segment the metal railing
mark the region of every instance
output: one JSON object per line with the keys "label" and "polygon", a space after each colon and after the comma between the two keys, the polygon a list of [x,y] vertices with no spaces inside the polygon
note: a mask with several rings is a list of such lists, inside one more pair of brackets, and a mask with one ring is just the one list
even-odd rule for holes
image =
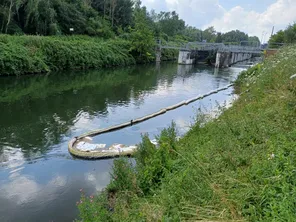
{"label": "metal railing", "polygon": [[261,53],[262,51],[260,47],[243,46],[231,45],[227,45],[229,46],[225,46],[217,51],[222,52],[236,52],[240,53],[238,52],[245,53]]}
{"label": "metal railing", "polygon": [[[257,43],[257,45],[255,46],[244,46],[243,44],[247,43],[245,42],[241,42],[236,44],[230,43],[216,43],[196,42],[189,42],[185,44],[181,44],[177,45],[176,44],[168,43],[163,44],[159,39],[157,42],[158,48],[162,49],[175,49],[187,51],[187,50],[191,51],[195,50],[204,51],[209,51],[228,52],[232,52],[253,53],[261,53],[262,51],[261,45]],[[255,41],[251,43],[254,45]]]}

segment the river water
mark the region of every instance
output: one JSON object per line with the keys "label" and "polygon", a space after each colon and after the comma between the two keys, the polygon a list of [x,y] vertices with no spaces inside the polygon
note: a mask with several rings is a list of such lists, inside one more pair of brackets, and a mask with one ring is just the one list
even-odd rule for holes
{"label": "river water", "polygon": [[[0,78],[0,221],[73,221],[78,215],[76,204],[80,197],[79,189],[83,188],[87,195],[95,194],[103,189],[109,183],[109,173],[112,168],[113,159],[90,161],[77,159],[68,154],[67,143],[71,138],[91,130],[125,122],[149,114],[176,103],[227,85],[236,78],[242,68],[231,68],[219,70],[202,66],[180,66],[174,63],[164,63],[160,65],[145,65],[96,71],[63,72],[44,75]],[[220,106],[229,104],[234,97],[231,88],[142,123],[114,132],[95,137],[95,142],[108,144],[119,143],[130,145],[140,143],[142,134],[149,133],[151,139],[174,121],[176,125],[180,136],[184,134],[200,113],[214,115]]]}

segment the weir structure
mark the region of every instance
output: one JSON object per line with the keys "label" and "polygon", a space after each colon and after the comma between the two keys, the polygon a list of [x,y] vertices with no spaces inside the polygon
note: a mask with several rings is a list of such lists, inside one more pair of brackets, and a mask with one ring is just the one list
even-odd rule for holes
{"label": "weir structure", "polygon": [[179,50],[178,63],[182,65],[190,65],[202,61],[210,63],[215,63],[215,67],[219,68],[228,67],[238,62],[244,61],[249,59],[253,57],[262,55],[263,50],[262,49],[259,42],[241,42],[236,44],[218,43],[194,42],[189,42],[184,45],[175,46],[177,45],[162,44],[160,40],[157,41],[156,58],[156,62],[161,62],[161,53],[162,49],[175,49]]}

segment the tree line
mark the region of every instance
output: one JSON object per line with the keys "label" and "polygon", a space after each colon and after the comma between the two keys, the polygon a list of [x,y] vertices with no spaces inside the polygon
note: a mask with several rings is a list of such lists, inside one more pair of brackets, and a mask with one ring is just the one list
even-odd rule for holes
{"label": "tree line", "polygon": [[281,30],[276,33],[277,34],[272,35],[269,41],[269,43],[271,47],[275,47],[279,44],[286,43],[295,43],[296,41],[296,23],[292,24],[294,25],[290,24],[285,30]]}
{"label": "tree line", "polygon": [[132,24],[133,12],[133,0],[2,0],[0,4],[0,10],[1,32],[11,34],[29,34],[48,35],[71,34],[71,33],[78,34],[94,35],[108,37],[112,36],[113,28],[116,27],[120,27],[124,28]]}
{"label": "tree line", "polygon": [[[184,20],[180,19],[178,14],[175,11],[171,12],[163,12],[157,13],[154,11],[148,12],[145,6],[141,6],[141,1],[127,0],[1,0],[0,5],[0,32],[7,34],[52,35],[58,35],[81,34],[106,38],[111,38],[115,36],[126,36],[123,34],[129,33],[138,28],[142,28],[142,31],[150,37],[150,34],[154,37],[162,38],[167,41],[172,40],[197,41],[220,42],[260,41],[257,37],[249,37],[246,33],[236,30],[223,34],[215,31],[214,27],[210,27],[206,30],[202,30],[186,25]],[[151,33],[145,33],[145,29],[149,29]]]}
{"label": "tree line", "polygon": [[[259,42],[258,37],[249,37],[246,33],[236,30],[225,33],[219,33],[212,27],[203,30],[187,25],[175,11],[169,12],[162,12],[148,11],[146,7],[142,5],[140,0],[125,0],[0,0],[0,33],[14,35],[10,36],[0,35],[0,46],[0,62],[8,58],[5,54],[16,55],[11,63],[5,63],[9,67],[2,67],[8,74],[38,72],[43,72],[47,70],[62,69],[73,66],[73,61],[69,61],[68,55],[72,53],[75,58],[79,59],[79,68],[119,65],[126,64],[126,61],[118,57],[116,61],[108,60],[101,64],[85,62],[83,57],[91,57],[91,51],[87,52],[82,46],[91,44],[94,48],[99,47],[102,55],[114,56],[114,48],[109,48],[113,43],[106,40],[115,40],[118,47],[122,49],[126,60],[130,63],[130,56],[138,63],[147,63],[155,60],[156,39],[166,42],[174,42],[180,45],[187,42],[200,41],[218,43],[243,44],[247,41]],[[162,50],[163,59],[170,60],[176,58],[178,51],[171,49]],[[18,55],[21,50],[25,51],[23,60],[19,61]],[[36,63],[29,62],[32,56],[37,56]],[[55,54],[63,55],[62,58],[56,59]],[[87,54],[79,56],[80,50]],[[45,38],[39,36],[51,36]],[[28,66],[23,64],[27,61]],[[37,50],[39,54],[33,53]],[[68,49],[73,50],[68,53]],[[19,66],[15,66],[17,62]],[[20,67],[27,67],[26,69]]]}

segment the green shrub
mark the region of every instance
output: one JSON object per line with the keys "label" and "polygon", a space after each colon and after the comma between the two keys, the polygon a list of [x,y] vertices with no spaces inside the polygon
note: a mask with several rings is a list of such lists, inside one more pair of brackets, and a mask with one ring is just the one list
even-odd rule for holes
{"label": "green shrub", "polygon": [[16,45],[10,42],[7,43],[7,44],[0,42],[0,68],[1,72],[0,75],[8,75],[12,74],[17,75],[23,74],[23,72],[28,73],[34,73],[49,72],[49,67],[45,63],[39,51],[33,48],[28,48],[21,46]]}
{"label": "green shrub", "polygon": [[119,158],[121,159],[114,160],[114,164],[112,170],[111,177],[111,181],[107,188],[107,189],[109,193],[113,193],[123,191],[137,191],[135,173],[131,163],[128,159],[124,158]]}
{"label": "green shrub", "polygon": [[84,222],[91,222],[98,221],[96,222],[105,221],[110,221],[111,219],[110,220],[111,213],[108,201],[108,197],[106,195],[92,196],[87,196],[81,191],[82,192],[80,202],[79,200],[76,204],[79,210],[80,214],[79,213],[80,219]]}
{"label": "green shrub", "polygon": [[135,156],[136,162],[136,168],[138,185],[141,190],[144,194],[148,194],[160,185],[161,181],[170,170],[171,172],[172,162],[173,159],[176,155],[175,151],[176,147],[175,145],[176,141],[176,133],[175,126],[173,123],[172,126],[167,129],[164,129],[161,134],[157,139],[158,143],[158,147],[151,143],[148,135],[143,136],[142,141]]}
{"label": "green shrub", "polygon": [[46,37],[36,36],[18,36],[0,35],[0,63],[1,75],[19,75],[29,73],[38,73],[47,72],[55,70],[72,69],[84,69],[105,67],[130,65],[135,63],[134,58],[129,53],[130,44],[126,41],[120,40],[114,40],[104,41],[98,38],[92,38],[85,36],[71,36],[67,37],[63,36]]}

